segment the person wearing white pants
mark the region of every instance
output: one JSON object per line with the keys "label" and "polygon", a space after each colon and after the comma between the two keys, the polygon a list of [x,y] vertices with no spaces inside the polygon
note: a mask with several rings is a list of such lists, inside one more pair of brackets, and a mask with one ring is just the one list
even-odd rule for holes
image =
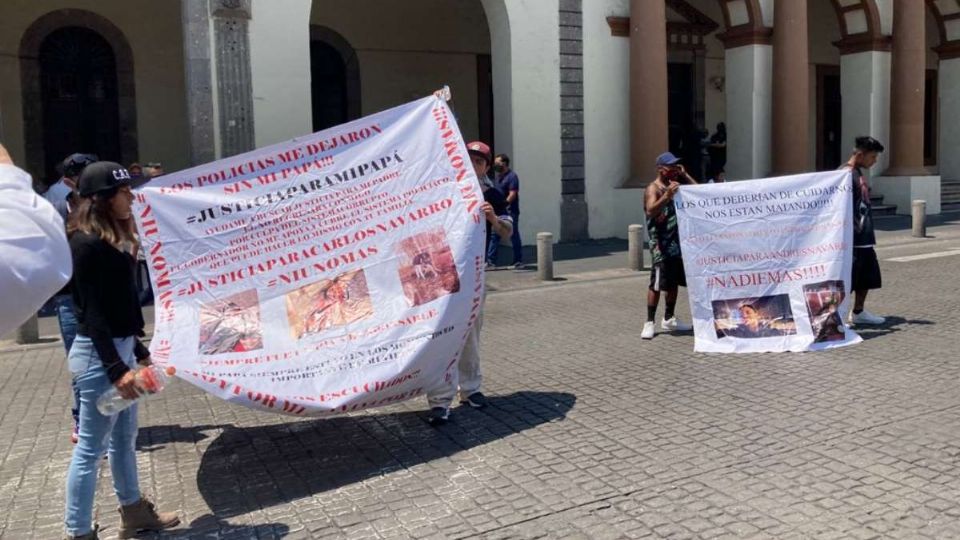
{"label": "person wearing white pants", "polygon": [[[441,425],[447,422],[451,404],[459,392],[461,403],[476,408],[484,408],[487,404],[487,400],[480,390],[482,379],[479,351],[481,330],[483,319],[483,304],[481,304],[477,320],[469,333],[462,349],[456,370],[451,370],[432,388],[427,392],[428,403],[431,409],[428,416],[428,422],[432,425]],[[486,218],[487,238],[491,232],[508,239],[512,232],[512,221],[506,199],[500,191],[484,180],[492,162],[492,152],[489,146],[481,142],[471,142],[467,147],[475,171],[484,193],[484,202],[481,208]]]}
{"label": "person wearing white pants", "polygon": [[482,305],[480,314],[475,324],[468,334],[461,353],[456,370],[452,370],[433,387],[427,392],[428,404],[431,408],[431,412],[437,409],[443,409],[443,420],[447,419],[449,408],[459,392],[461,402],[479,408],[485,405],[484,397],[480,391],[482,383],[482,376],[479,351],[480,343],[480,334],[483,320]]}

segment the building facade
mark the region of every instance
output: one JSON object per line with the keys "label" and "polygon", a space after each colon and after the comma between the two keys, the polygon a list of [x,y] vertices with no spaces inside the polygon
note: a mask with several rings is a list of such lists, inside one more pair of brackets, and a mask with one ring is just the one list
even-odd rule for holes
{"label": "building facade", "polygon": [[909,213],[911,198],[927,199],[931,214],[955,207],[960,191],[960,9],[955,0],[407,0],[4,0],[0,5],[0,136],[15,158],[39,178],[55,176],[55,163],[76,150],[123,162],[161,161],[169,172],[295,137],[421,97],[446,84],[454,91],[452,105],[465,136],[491,141],[495,151],[509,154],[522,183],[520,226],[526,239],[538,231],[554,231],[562,241],[625,236],[628,225],[642,219],[642,187],[654,177],[653,158],[665,149],[694,156],[699,132],[727,125],[727,178],[743,179],[834,168],[845,160],[856,134],[871,134],[889,148],[872,173],[874,190],[894,212]]}

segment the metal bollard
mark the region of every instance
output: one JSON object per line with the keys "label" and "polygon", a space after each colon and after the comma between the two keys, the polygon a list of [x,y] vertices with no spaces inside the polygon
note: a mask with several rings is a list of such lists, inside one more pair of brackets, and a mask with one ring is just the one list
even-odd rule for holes
{"label": "metal bollard", "polygon": [[30,319],[26,321],[17,329],[15,337],[16,343],[21,344],[33,344],[39,342],[39,335],[37,314],[33,314]]}
{"label": "metal bollard", "polygon": [[540,280],[551,281],[554,279],[553,265],[553,234],[548,232],[541,232],[537,234],[537,260],[538,276]]}
{"label": "metal bollard", "polygon": [[643,264],[644,240],[644,226],[636,224],[632,224],[628,226],[628,264],[630,269],[636,271],[641,271]]}
{"label": "metal bollard", "polygon": [[926,237],[926,228],[925,224],[926,208],[926,200],[912,200],[912,236],[915,237],[922,238]]}

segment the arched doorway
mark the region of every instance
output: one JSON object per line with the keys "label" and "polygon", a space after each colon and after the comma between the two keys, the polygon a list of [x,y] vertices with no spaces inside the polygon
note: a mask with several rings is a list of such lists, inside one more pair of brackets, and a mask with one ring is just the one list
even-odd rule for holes
{"label": "arched doorway", "polygon": [[315,132],[346,122],[347,118],[346,71],[343,61],[336,49],[322,41],[311,41],[310,48],[312,86],[311,90],[312,98],[313,130]]}
{"label": "arched doorway", "polygon": [[79,27],[65,27],[51,33],[41,43],[39,56],[43,119],[43,145],[49,157],[46,161],[46,174],[49,179],[55,174],[54,165],[60,158],[74,152],[94,153],[102,159],[121,160],[118,109],[118,89],[115,57],[109,43],[95,31]]}
{"label": "arched doorway", "polygon": [[27,169],[33,174],[53,178],[56,165],[69,153],[80,151],[97,153],[102,159],[110,159],[126,164],[137,160],[138,148],[136,102],[133,56],[129,43],[121,31],[106,18],[85,10],[63,9],[48,13],[38,19],[24,32],[19,49],[24,125],[24,141]]}
{"label": "arched doorway", "polygon": [[311,88],[313,123],[313,131],[319,131],[360,117],[360,75],[356,53],[350,44],[336,32],[323,26],[312,26],[310,32]]}

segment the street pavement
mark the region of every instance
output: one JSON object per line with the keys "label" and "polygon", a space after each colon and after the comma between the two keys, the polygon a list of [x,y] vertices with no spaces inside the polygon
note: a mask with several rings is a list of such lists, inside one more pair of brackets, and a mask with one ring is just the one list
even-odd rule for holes
{"label": "street pavement", "polygon": [[[488,410],[454,409],[451,424],[435,429],[424,422],[425,399],[332,420],[293,419],[229,405],[179,380],[141,407],[138,461],[143,490],[163,509],[177,510],[185,520],[181,529],[144,538],[263,538],[960,538],[960,356],[957,343],[960,327],[960,225],[948,222],[929,230],[933,238],[916,240],[894,225],[880,236],[884,288],[870,295],[868,309],[890,317],[887,326],[863,331],[863,344],[829,352],[800,354],[710,355],[693,353],[693,336],[661,334],[648,343],[640,340],[647,274],[626,271],[623,243],[594,244],[590,256],[557,262],[557,275],[567,279],[543,285],[533,272],[491,271],[482,350]],[[0,354],[0,537],[13,540],[58,538],[62,530],[65,474],[70,457],[69,379],[59,342],[27,347],[6,346]],[[119,521],[107,466],[102,471],[96,509],[104,538],[115,538]],[[689,320],[687,297],[681,293],[679,315]],[[44,319],[48,335],[56,325]]]}

